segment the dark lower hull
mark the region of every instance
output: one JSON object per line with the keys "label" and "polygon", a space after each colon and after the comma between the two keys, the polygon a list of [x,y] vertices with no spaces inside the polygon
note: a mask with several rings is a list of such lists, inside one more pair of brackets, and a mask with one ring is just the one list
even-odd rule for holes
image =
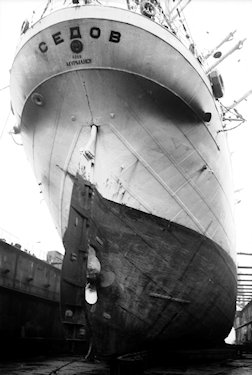
{"label": "dark lower hull", "polygon": [[[64,240],[66,251],[62,272],[61,308],[68,338],[74,340],[88,339],[92,341],[97,352],[102,355],[107,356],[133,351],[165,343],[189,344],[198,343],[214,343],[222,341],[228,334],[232,326],[235,311],[236,289],[236,268],[230,256],[217,244],[196,232],[171,222],[104,199],[91,184],[78,177],[74,184],[68,228]],[[90,282],[87,268],[88,248],[94,249],[101,265],[101,271],[92,281],[93,287],[97,289],[98,301],[91,306],[84,301],[85,285]]]}

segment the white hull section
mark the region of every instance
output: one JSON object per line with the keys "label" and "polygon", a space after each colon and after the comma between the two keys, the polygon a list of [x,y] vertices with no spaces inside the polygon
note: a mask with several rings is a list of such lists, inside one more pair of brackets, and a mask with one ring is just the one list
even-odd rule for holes
{"label": "white hull section", "polygon": [[[109,12],[107,8],[86,7],[85,13],[75,8],[75,20],[70,9],[58,12],[57,19],[63,19],[55,25],[55,15],[48,16],[38,27],[31,40],[28,34],[14,63],[12,71],[12,91],[17,90],[13,104],[16,113],[21,116],[24,144],[59,230],[63,236],[68,224],[69,209],[73,183],[72,177],[79,173],[87,178],[88,164],[82,153],[89,141],[92,125],[98,126],[92,179],[101,195],[108,199],[175,222],[205,235],[217,243],[234,258],[234,236],[231,197],[230,163],[225,136],[217,132],[221,125],[208,82],[197,62],[172,34],[143,17],[118,9]],[[76,37],[83,43],[84,49],[77,57],[69,48],[69,36]],[[211,112],[212,121],[206,125],[202,120],[203,112]],[[41,96],[42,103],[36,102],[37,94]],[[24,65],[24,55],[27,60]]]}

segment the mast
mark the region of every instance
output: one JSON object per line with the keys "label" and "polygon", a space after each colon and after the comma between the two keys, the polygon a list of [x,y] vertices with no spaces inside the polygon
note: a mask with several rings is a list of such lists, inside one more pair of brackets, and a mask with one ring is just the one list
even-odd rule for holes
{"label": "mast", "polygon": [[237,50],[242,48],[243,44],[244,43],[246,39],[242,39],[244,40],[241,40],[234,46],[215,63],[206,70],[207,75],[208,74],[214,70],[215,68],[216,67],[229,56],[234,52]]}
{"label": "mast", "polygon": [[[170,13],[171,15],[171,21],[173,21],[180,15],[180,11],[181,13],[187,6],[191,1],[192,0],[185,0],[184,4],[183,3],[184,0],[181,0],[172,10]],[[178,9],[178,6],[181,5],[180,9]],[[175,14],[172,14],[173,13]]]}
{"label": "mast", "polygon": [[227,106],[227,111],[228,111],[234,108],[244,100],[246,100],[248,96],[250,96],[252,93],[252,89],[250,90],[243,95],[242,97],[237,100],[234,101],[233,104],[228,107]]}
{"label": "mast", "polygon": [[235,31],[229,33],[221,42],[208,53],[204,56],[203,55],[203,59],[205,59],[205,60],[210,57],[210,56],[214,54],[213,53],[217,51],[218,47],[219,48],[225,43],[229,41],[233,40],[234,35],[236,32],[236,30],[233,30]]}
{"label": "mast", "polygon": [[[174,20],[178,15],[178,13],[176,11],[180,5],[180,11],[181,11],[192,1],[190,0],[178,0],[175,2],[171,0],[164,0],[163,3],[164,3],[163,5],[166,15],[171,19],[169,20]],[[176,14],[173,14],[174,13]]]}

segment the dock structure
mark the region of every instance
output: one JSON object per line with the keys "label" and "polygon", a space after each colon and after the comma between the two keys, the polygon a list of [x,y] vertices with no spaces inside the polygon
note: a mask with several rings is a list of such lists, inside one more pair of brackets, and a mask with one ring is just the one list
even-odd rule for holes
{"label": "dock structure", "polygon": [[43,350],[52,343],[61,345],[64,340],[64,335],[59,313],[59,295],[61,271],[49,264],[22,250],[17,246],[11,245],[3,240],[0,240],[0,318],[0,337],[2,349],[0,354],[0,358],[6,358],[6,356],[16,356],[26,351]]}
{"label": "dock structure", "polygon": [[[110,366],[103,362],[86,362],[81,356],[75,356],[47,358],[38,358],[26,360],[13,363],[8,362],[0,363],[0,373],[7,375],[14,375],[22,373],[24,375],[45,374],[56,375],[85,375],[89,374],[98,375],[171,375],[182,375],[186,374],[191,375],[214,375],[218,374],[227,375],[234,371],[236,375],[243,375],[252,373],[252,354],[244,353],[242,357],[236,356],[223,358],[216,362],[216,355],[222,355],[221,351],[213,353],[214,362],[209,356],[207,361],[203,362],[201,361],[186,362],[179,360],[171,364],[157,363],[153,365],[146,366],[140,363],[139,359],[134,361],[130,361],[119,364],[116,366]],[[210,351],[208,354],[211,355]]]}
{"label": "dock structure", "polygon": [[240,261],[237,268],[237,306],[241,308],[242,308],[248,303],[252,300],[252,265],[249,265],[249,263],[245,263],[245,259],[246,260],[250,258],[252,261],[252,253],[248,252],[238,252],[237,254],[241,260]]}

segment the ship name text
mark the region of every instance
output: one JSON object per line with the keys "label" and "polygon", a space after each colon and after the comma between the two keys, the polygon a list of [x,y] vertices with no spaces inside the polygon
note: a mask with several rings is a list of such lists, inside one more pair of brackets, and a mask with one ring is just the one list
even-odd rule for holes
{"label": "ship name text", "polygon": [[66,64],[68,67],[73,66],[87,64],[89,64],[93,61],[89,58],[87,58],[85,59],[74,60],[67,62],[66,63]]}
{"label": "ship name text", "polygon": [[[53,41],[53,45],[57,46],[65,42],[66,38],[70,41],[70,47],[71,51],[75,54],[80,54],[84,48],[84,43],[83,45],[82,39],[83,35],[79,26],[69,27],[69,32],[68,36],[64,35],[62,31],[58,31],[50,35]],[[107,41],[113,43],[119,43],[121,38],[121,33],[115,30],[111,30],[107,35]],[[90,28],[88,36],[93,39],[98,39],[102,36],[102,32],[100,28],[95,26]],[[38,46],[41,53],[46,53],[49,49],[50,42],[41,41]]]}

